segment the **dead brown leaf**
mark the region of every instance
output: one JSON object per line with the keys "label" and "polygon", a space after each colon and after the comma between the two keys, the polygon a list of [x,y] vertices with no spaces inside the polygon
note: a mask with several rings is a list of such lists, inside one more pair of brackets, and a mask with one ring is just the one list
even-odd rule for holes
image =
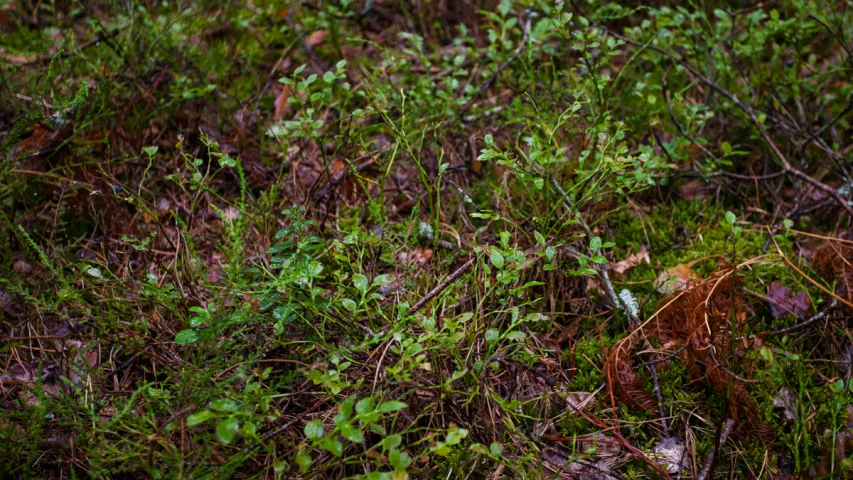
{"label": "dead brown leaf", "polygon": [[667,269],[658,276],[655,282],[655,288],[661,293],[668,295],[676,291],[686,288],[689,282],[697,280],[698,277],[688,264],[680,264]]}
{"label": "dead brown leaf", "polygon": [[325,30],[318,30],[313,32],[306,38],[305,42],[308,47],[314,47],[323,43],[325,38],[329,32]]}
{"label": "dead brown leaf", "polygon": [[279,121],[283,119],[286,114],[289,114],[291,109],[288,100],[292,95],[292,91],[289,85],[281,85],[281,89],[274,103],[274,114],[273,116],[274,120]]}
{"label": "dead brown leaf", "polygon": [[641,246],[640,251],[637,253],[628,255],[624,260],[615,263],[611,263],[611,270],[618,275],[624,275],[629,270],[639,265],[643,262],[650,263],[650,260],[646,246]]}
{"label": "dead brown leaf", "polygon": [[767,292],[767,298],[769,301],[771,313],[775,319],[785,315],[793,315],[801,319],[805,318],[808,314],[812,312],[812,306],[807,294],[804,292],[793,294],[789,288],[777,281],[773,281],[768,287]]}

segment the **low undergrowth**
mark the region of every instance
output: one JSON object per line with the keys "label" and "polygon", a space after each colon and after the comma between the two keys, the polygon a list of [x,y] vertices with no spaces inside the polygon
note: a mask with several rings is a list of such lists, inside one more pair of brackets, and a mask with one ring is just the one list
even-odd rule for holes
{"label": "low undergrowth", "polygon": [[851,468],[851,339],[847,321],[852,304],[851,171],[852,5],[793,0],[763,5],[516,1],[404,2],[0,2],[0,334],[0,473],[5,478],[369,478],[846,478]]}

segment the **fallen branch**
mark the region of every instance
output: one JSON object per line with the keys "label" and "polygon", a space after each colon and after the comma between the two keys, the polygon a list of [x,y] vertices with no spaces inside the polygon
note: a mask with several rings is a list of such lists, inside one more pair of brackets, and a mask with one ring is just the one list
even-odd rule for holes
{"label": "fallen branch", "polygon": [[638,449],[629,443],[621,434],[617,428],[612,428],[607,425],[600,419],[592,413],[588,414],[569,402],[568,406],[591,423],[603,429],[608,430],[612,433],[623,446],[633,454],[642,460],[650,467],[667,479],[672,480],[670,475],[659,465]]}

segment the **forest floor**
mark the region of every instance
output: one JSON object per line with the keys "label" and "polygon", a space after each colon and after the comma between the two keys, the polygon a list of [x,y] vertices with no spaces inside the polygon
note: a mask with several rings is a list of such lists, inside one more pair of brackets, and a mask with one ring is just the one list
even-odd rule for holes
{"label": "forest floor", "polygon": [[26,478],[703,479],[850,478],[853,461],[853,86],[853,1],[770,1],[636,2],[520,0],[400,1],[0,1],[0,478]]}

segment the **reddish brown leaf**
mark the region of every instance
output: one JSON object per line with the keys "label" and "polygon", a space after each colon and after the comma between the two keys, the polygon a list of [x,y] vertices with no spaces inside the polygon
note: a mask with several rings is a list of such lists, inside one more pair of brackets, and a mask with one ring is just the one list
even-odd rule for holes
{"label": "reddish brown leaf", "polygon": [[799,318],[805,318],[812,310],[811,304],[807,295],[804,291],[796,294],[792,294],[791,290],[776,280],[768,286],[767,297],[769,301],[771,313],[775,319],[785,315],[793,315]]}

